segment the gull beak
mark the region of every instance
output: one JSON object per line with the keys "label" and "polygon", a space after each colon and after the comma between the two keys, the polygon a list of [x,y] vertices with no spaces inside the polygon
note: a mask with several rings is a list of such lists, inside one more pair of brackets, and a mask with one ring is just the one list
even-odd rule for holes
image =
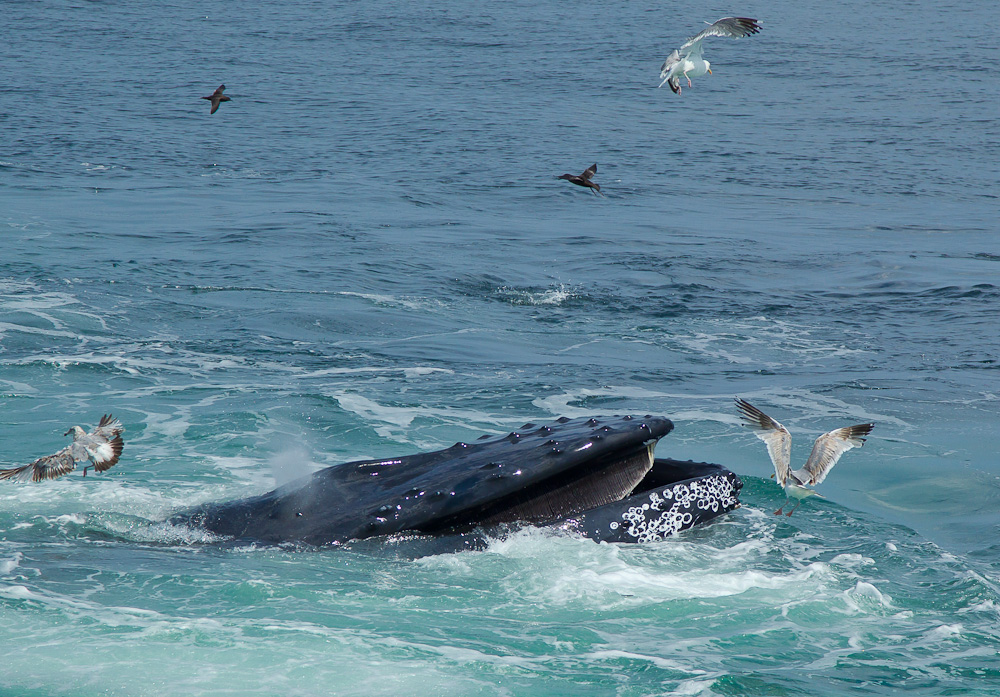
{"label": "gull beak", "polygon": [[707,69],[707,70],[709,74],[712,74],[712,72],[710,68]]}
{"label": "gull beak", "polygon": [[66,436],[70,435],[73,431],[73,429],[71,428],[64,433],[64,436]]}

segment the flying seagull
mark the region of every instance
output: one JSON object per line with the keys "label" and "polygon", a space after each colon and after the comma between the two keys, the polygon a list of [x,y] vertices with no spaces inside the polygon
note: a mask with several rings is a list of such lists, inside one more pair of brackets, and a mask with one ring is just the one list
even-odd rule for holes
{"label": "flying seagull", "polygon": [[597,170],[597,164],[595,163],[584,171],[581,175],[573,175],[566,173],[557,177],[559,179],[563,179],[579,186],[590,188],[595,194],[603,195],[598,184],[591,180]]}
{"label": "flying seagull", "polygon": [[120,435],[124,429],[120,421],[108,413],[102,417],[98,426],[88,433],[80,426],[73,426],[64,435],[73,435],[73,443],[54,454],[39,458],[31,463],[20,467],[0,470],[0,480],[39,481],[60,477],[74,470],[78,462],[89,459],[91,463],[83,468],[83,477],[91,467],[98,472],[103,472],[117,463],[122,452],[124,443]]}
{"label": "flying seagull", "polygon": [[761,28],[756,19],[736,17],[728,17],[719,20],[686,41],[680,48],[673,51],[662,64],[660,75],[662,81],[659,87],[666,83],[674,93],[680,95],[681,91],[680,77],[684,77],[691,88],[691,77],[698,77],[712,73],[709,62],[702,57],[702,43],[705,38],[715,36],[738,38],[758,33]]}
{"label": "flying seagull", "polygon": [[874,427],[873,423],[861,424],[837,429],[823,434],[816,440],[811,453],[805,465],[799,470],[790,470],[791,435],[783,426],[744,400],[737,397],[736,402],[745,426],[756,431],[755,435],[765,443],[775,469],[776,480],[785,490],[786,502],[773,513],[779,516],[790,498],[799,500],[786,516],[791,516],[805,498],[820,495],[806,486],[821,483],[845,451],[863,445],[866,437]]}
{"label": "flying seagull", "polygon": [[224,84],[218,87],[211,96],[200,97],[211,102],[211,109],[210,114],[214,114],[217,110],[221,102],[231,101],[230,97],[223,94],[226,87]]}

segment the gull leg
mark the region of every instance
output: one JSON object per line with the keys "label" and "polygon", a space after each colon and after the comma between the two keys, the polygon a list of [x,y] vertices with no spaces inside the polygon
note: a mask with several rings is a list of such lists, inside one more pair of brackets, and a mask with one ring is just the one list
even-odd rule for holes
{"label": "gull leg", "polygon": [[799,501],[791,510],[787,512],[786,516],[790,517],[796,509],[800,506],[802,501],[800,499]]}

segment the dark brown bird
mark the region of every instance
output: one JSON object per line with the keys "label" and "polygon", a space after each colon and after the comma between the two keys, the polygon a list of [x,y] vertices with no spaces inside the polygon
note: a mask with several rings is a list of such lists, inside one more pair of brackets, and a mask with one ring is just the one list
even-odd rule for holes
{"label": "dark brown bird", "polygon": [[595,163],[584,171],[581,175],[572,175],[567,173],[559,176],[557,178],[566,180],[576,185],[589,188],[596,194],[604,195],[600,190],[600,186],[596,183],[592,181],[592,177],[597,173],[597,164]]}
{"label": "dark brown bird", "polygon": [[218,87],[211,96],[200,97],[211,102],[211,109],[210,114],[214,114],[217,110],[221,102],[231,101],[230,97],[223,94],[226,87],[224,84]]}

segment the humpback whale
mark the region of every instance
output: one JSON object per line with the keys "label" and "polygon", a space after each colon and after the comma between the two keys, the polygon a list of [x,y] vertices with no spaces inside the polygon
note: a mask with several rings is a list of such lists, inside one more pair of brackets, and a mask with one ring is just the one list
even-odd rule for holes
{"label": "humpback whale", "polygon": [[599,541],[644,542],[658,540],[736,508],[742,483],[734,473],[719,465],[654,458],[654,445],[674,428],[669,418],[648,415],[560,419],[545,425],[529,423],[504,436],[488,436],[437,451],[399,457],[351,462],[329,467],[261,495],[228,502],[204,504],[174,515],[170,523],[200,527],[218,535],[273,544],[292,542],[313,545],[332,545],[401,533],[446,536],[495,531],[523,525],[557,525]]}

